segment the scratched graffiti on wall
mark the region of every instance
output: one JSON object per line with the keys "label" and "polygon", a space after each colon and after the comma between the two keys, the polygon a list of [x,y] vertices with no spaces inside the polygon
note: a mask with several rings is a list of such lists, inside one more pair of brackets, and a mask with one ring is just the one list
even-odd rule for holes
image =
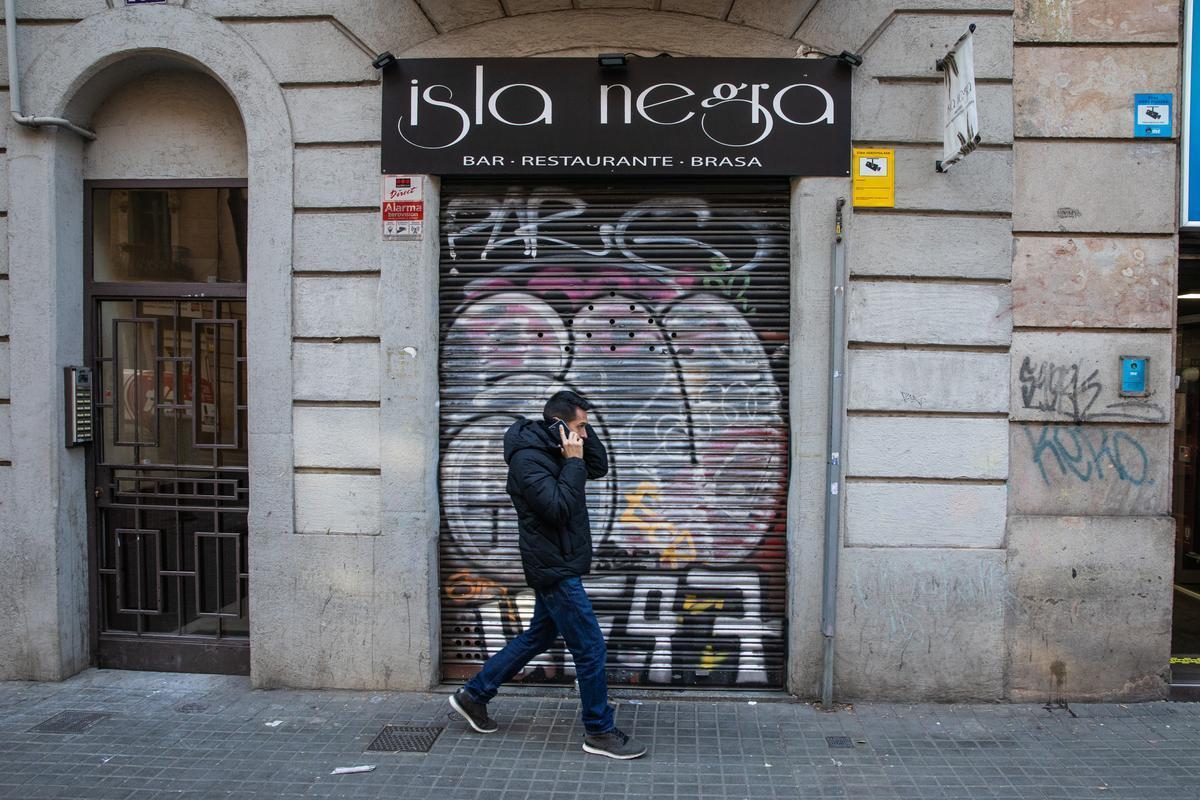
{"label": "scratched graffiti on wall", "polygon": [[[859,637],[858,646],[868,649],[864,655],[893,658],[897,671],[935,651],[955,646],[955,637],[977,635],[976,629],[961,620],[972,619],[985,623],[1017,608],[1018,598],[1009,588],[1004,559],[972,558],[970,562],[958,556],[932,555],[919,564],[886,558],[879,560],[869,558],[846,576],[853,615],[864,625],[874,628],[865,638]],[[959,625],[945,625],[948,619],[960,620]],[[957,662],[949,669],[959,669]]]}
{"label": "scratched graffiti on wall", "polygon": [[[502,434],[517,415],[538,416],[543,399],[561,387],[579,391],[597,404],[590,419],[610,451],[610,473],[587,488],[596,555],[587,587],[609,642],[609,679],[625,683],[775,685],[782,684],[787,467],[788,217],[786,186],[751,191],[699,186],[652,196],[643,189],[592,183],[570,187],[447,186],[443,194],[441,271],[441,440],[443,672],[449,680],[466,677],[521,630],[532,614],[533,596],[521,577],[515,516],[505,490]],[[570,659],[559,648],[531,665],[525,680],[571,681]]]}
{"label": "scratched graffiti on wall", "polygon": [[1106,402],[1100,399],[1106,390],[1098,368],[1087,368],[1078,363],[1059,363],[1044,360],[1035,365],[1029,356],[1024,356],[1018,374],[1023,408],[1047,412],[1058,417],[1067,418],[1077,423],[1107,421],[1165,422],[1166,413],[1162,406],[1148,398],[1134,397],[1122,397],[1112,400]]}

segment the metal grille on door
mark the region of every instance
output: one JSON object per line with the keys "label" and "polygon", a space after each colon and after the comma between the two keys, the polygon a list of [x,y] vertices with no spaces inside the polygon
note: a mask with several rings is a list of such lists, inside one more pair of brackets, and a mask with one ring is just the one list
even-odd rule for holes
{"label": "metal grille on door", "polygon": [[[441,212],[441,585],[443,673],[447,680],[463,680],[522,629],[532,612],[533,595],[522,579],[515,515],[505,491],[502,434],[518,415],[537,417],[546,398],[561,387],[578,391],[597,405],[589,416],[610,452],[610,473],[587,486],[595,557],[586,585],[607,640],[609,678],[619,684],[778,686],[783,683],[786,551],[789,214],[787,184],[578,182],[532,186],[446,181]],[[573,681],[571,660],[559,647],[532,663],[521,680],[556,683]]]}

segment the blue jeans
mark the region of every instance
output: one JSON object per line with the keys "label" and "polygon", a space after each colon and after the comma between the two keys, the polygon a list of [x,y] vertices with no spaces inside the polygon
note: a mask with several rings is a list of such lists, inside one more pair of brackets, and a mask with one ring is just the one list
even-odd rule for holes
{"label": "blue jeans", "polygon": [[532,659],[549,649],[561,634],[573,658],[579,687],[583,722],[586,732],[591,735],[606,733],[615,728],[613,708],[607,704],[606,661],[606,644],[589,599],[580,578],[568,578],[548,589],[535,590],[536,600],[533,615],[528,627],[485,663],[480,672],[466,683],[467,692],[476,702],[487,703],[495,696],[499,687],[519,673]]}

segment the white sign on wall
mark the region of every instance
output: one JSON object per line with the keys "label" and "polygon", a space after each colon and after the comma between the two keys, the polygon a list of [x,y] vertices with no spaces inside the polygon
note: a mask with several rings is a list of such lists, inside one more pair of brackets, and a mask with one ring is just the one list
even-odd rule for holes
{"label": "white sign on wall", "polygon": [[945,76],[944,151],[940,169],[944,171],[974,150],[980,142],[976,91],[974,70],[973,41],[974,23],[938,64]]}

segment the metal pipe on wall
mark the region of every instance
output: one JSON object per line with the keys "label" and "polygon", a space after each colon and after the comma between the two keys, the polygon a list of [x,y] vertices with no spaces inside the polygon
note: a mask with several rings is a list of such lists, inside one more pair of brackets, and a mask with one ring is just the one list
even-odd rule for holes
{"label": "metal pipe on wall", "polygon": [[64,118],[28,115],[22,114],[19,78],[19,67],[16,44],[16,21],[15,0],[5,0],[5,20],[11,117],[19,124],[35,128],[48,125],[66,128],[89,140],[97,138],[94,132],[75,124]]}
{"label": "metal pipe on wall", "polygon": [[836,204],[831,289],[830,354],[829,364],[830,376],[828,399],[829,412],[825,517],[825,546],[823,575],[822,628],[824,651],[822,682],[822,706],[828,710],[833,704],[833,676],[836,621],[836,604],[841,508],[840,486],[841,470],[841,448],[843,423],[845,349],[845,316],[847,276],[843,227],[844,198],[839,197]]}

